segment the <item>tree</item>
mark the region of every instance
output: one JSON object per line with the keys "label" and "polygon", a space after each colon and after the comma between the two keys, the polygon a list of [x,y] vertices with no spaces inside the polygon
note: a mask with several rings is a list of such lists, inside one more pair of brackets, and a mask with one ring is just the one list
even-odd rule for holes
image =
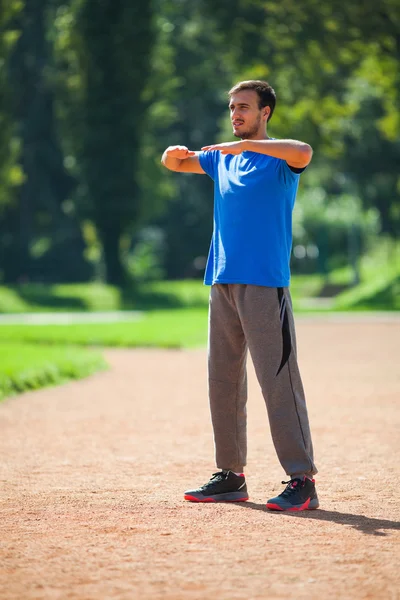
{"label": "tree", "polygon": [[15,0],[10,2],[5,0],[0,0],[0,220],[2,232],[0,239],[0,264],[3,278],[7,278],[8,272],[14,268],[12,253],[12,247],[14,239],[12,233],[14,227],[16,198],[18,186],[22,183],[22,172],[18,165],[18,142],[15,135],[15,124],[12,117],[12,102],[7,77],[7,67],[10,53],[18,37],[19,33],[15,26],[15,20],[22,7],[21,2]]}
{"label": "tree", "polygon": [[394,0],[383,0],[378,4],[372,0],[354,3],[342,1],[322,4],[314,0],[305,0],[301,3],[291,0],[233,0],[229,5],[205,0],[208,12],[220,25],[220,35],[225,40],[228,53],[238,65],[237,74],[239,78],[269,78],[278,91],[278,109],[270,128],[277,126],[280,134],[307,140],[315,148],[314,163],[330,161],[332,179],[323,183],[338,194],[357,192],[367,208],[374,204],[380,212],[382,230],[394,236],[398,235],[400,226],[400,206],[399,181],[395,166],[400,160],[399,138],[400,124],[398,109],[400,102],[400,76],[398,66],[400,59],[400,5]]}
{"label": "tree", "polygon": [[157,0],[155,4],[157,41],[153,55],[152,72],[147,91],[149,106],[143,143],[143,153],[141,191],[146,205],[158,203],[160,216],[152,219],[152,223],[164,233],[164,248],[162,254],[162,266],[168,278],[190,277],[202,275],[202,262],[207,254],[212,230],[212,183],[207,176],[169,173],[160,164],[161,154],[168,145],[184,144],[196,150],[215,140],[218,134],[221,115],[227,114],[227,97],[225,90],[229,88],[232,75],[232,66],[225,60],[214,20],[209,18],[204,9],[204,2]]}
{"label": "tree", "polygon": [[82,87],[82,117],[81,141],[78,158],[81,162],[81,173],[93,211],[93,218],[102,244],[106,271],[106,278],[109,283],[121,285],[127,280],[121,256],[120,244],[124,234],[133,230],[138,226],[143,208],[140,203],[137,172],[146,106],[143,96],[149,74],[150,56],[154,38],[152,22],[152,2],[139,3],[128,0],[82,0],[77,4],[76,27],[79,37],[77,49]]}
{"label": "tree", "polygon": [[16,229],[15,252],[14,271],[7,273],[7,280],[42,279],[74,281],[88,278],[90,271],[83,258],[84,245],[79,226],[74,217],[66,213],[65,205],[76,183],[65,168],[63,150],[60,141],[55,110],[55,95],[54,84],[51,76],[53,67],[53,50],[48,33],[51,10],[57,3],[53,0],[31,0],[23,5],[15,20],[20,33],[11,53],[8,66],[9,84],[12,100],[12,118],[16,125],[16,134],[20,141],[19,159],[24,179],[18,191],[18,221],[14,224]]}

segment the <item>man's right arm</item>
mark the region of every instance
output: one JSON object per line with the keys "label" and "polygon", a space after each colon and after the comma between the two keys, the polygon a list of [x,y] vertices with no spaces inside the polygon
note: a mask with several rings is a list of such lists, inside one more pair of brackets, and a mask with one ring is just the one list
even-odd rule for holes
{"label": "man's right arm", "polygon": [[164,166],[170,170],[178,172],[205,174],[205,172],[200,164],[198,152],[190,151],[186,146],[169,146],[164,152],[161,161]]}

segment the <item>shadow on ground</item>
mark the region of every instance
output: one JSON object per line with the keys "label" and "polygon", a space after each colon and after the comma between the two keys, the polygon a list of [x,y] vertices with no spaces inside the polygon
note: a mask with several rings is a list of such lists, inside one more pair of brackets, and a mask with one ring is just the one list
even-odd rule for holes
{"label": "shadow on ground", "polygon": [[354,529],[363,533],[371,535],[384,536],[389,535],[382,530],[400,530],[400,522],[370,517],[349,513],[319,509],[314,511],[290,512],[269,511],[264,504],[258,504],[250,502],[244,502],[234,505],[243,508],[263,511],[274,515],[278,518],[283,517],[308,519],[332,522],[337,524],[350,526]]}
{"label": "shadow on ground", "polygon": [[17,286],[14,288],[20,297],[20,298],[29,303],[32,307],[56,310],[82,311],[87,308],[85,304],[81,298],[73,297],[66,295],[60,295],[56,296],[53,291],[51,286],[38,284],[30,284],[32,285]]}

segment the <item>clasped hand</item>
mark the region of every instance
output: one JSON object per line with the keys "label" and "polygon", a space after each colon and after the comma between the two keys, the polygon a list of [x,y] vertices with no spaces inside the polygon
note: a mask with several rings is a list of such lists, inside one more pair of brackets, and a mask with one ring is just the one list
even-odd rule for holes
{"label": "clasped hand", "polygon": [[175,146],[171,146],[167,148],[166,153],[169,157],[183,160],[196,155],[196,152],[192,151],[191,151],[185,146],[177,145]]}
{"label": "clasped hand", "polygon": [[243,141],[233,141],[235,142],[230,142],[205,146],[200,149],[203,151],[219,151],[223,154],[229,154],[238,155],[242,153],[244,149]]}
{"label": "clasped hand", "polygon": [[[228,154],[237,155],[241,154],[244,150],[243,143],[242,141],[237,141],[231,142],[209,145],[201,148],[202,151],[219,151],[223,154]],[[196,152],[190,150],[185,146],[178,145],[176,146],[170,146],[167,150],[167,155],[173,158],[184,160],[185,159],[196,155]]]}

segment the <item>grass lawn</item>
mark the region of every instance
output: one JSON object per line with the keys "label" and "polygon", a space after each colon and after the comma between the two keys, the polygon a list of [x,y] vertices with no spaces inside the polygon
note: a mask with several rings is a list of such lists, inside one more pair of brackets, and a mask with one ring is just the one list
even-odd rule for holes
{"label": "grass lawn", "polygon": [[0,313],[46,312],[69,311],[96,311],[119,310],[123,307],[122,295],[119,289],[113,286],[95,283],[75,284],[36,284],[32,283],[15,286],[0,286]]}
{"label": "grass lawn", "polygon": [[100,353],[90,349],[76,346],[100,346],[155,347],[174,348],[204,346],[207,340],[207,307],[194,309],[180,309],[149,312],[145,314],[142,320],[116,323],[64,325],[1,325],[0,330],[0,400],[7,396],[25,391],[62,383],[68,380],[82,378],[100,369],[106,368],[106,364]]}
{"label": "grass lawn", "polygon": [[205,345],[207,340],[207,308],[192,308],[190,309],[174,309],[158,311],[151,311],[144,314],[142,320],[99,324],[95,323],[62,325],[1,325],[0,330],[0,343],[5,341],[36,342],[51,344],[76,344],[88,346],[162,347],[167,348],[193,347]]}
{"label": "grass lawn", "polygon": [[[18,286],[0,286],[0,313],[79,311],[120,311],[133,309],[143,311],[142,319],[111,323],[84,323],[64,325],[0,325],[0,398],[27,390],[58,384],[70,379],[81,378],[107,366],[99,353],[79,346],[93,347],[114,346],[180,348],[205,346],[207,342],[207,319],[209,288],[199,280],[144,282],[131,289],[123,290],[100,283],[47,285],[41,284],[29,284]],[[374,255],[363,257],[360,263],[361,281],[359,285],[351,287],[352,273],[349,266],[335,270],[326,277],[319,275],[292,276],[291,291],[295,313],[314,312],[361,310],[400,310],[400,284],[399,245],[381,243]],[[329,288],[340,292],[327,302],[319,300],[319,296],[329,295]]]}
{"label": "grass lawn", "polygon": [[82,378],[107,367],[106,363],[99,353],[88,349],[60,346],[44,346],[15,342],[5,343],[0,341],[0,401],[5,397],[25,391],[38,389],[47,386],[59,384],[69,380]]}
{"label": "grass lawn", "polygon": [[400,259],[399,262],[389,263],[382,268],[377,272],[371,271],[370,276],[366,275],[360,284],[344,291],[335,298],[333,308],[337,310],[389,310],[396,311],[400,310]]}
{"label": "grass lawn", "polygon": [[[88,346],[156,347],[173,348],[205,346],[207,341],[207,317],[209,289],[198,280],[194,281],[157,282],[142,285],[132,303],[135,308],[141,307],[144,311],[141,320],[112,323],[85,323],[65,325],[0,325],[0,342],[20,342],[50,344],[74,344]],[[400,295],[399,290],[400,272],[395,266],[388,265],[378,273],[372,271],[372,267],[366,270],[366,274],[371,276],[370,280],[364,281],[358,286],[348,289],[337,296],[333,303],[333,310],[395,310],[400,307]],[[79,297],[87,309],[111,307],[112,302],[115,309],[124,306],[122,299],[124,291],[117,297],[114,288],[89,284],[73,286],[52,286],[53,290],[48,287],[46,293],[51,294],[55,290],[65,298]],[[306,297],[318,296],[318,291],[327,283],[320,275],[294,277],[291,286],[295,315],[304,312],[316,312],[315,305],[312,310],[301,310],[301,301]],[[347,269],[337,273],[329,281],[334,285],[342,284],[352,275]],[[103,297],[114,300],[106,305],[100,300],[104,291]],[[332,312],[332,308],[328,309],[322,305],[317,312]],[[96,304],[88,299],[95,297],[95,292],[100,294]],[[37,289],[31,288],[31,294],[38,300]],[[159,308],[149,310],[152,304]],[[84,296],[88,301],[83,302]]]}
{"label": "grass lawn", "polygon": [[[204,286],[201,280],[184,280],[182,281],[165,281],[142,283],[134,289],[121,290],[115,287],[101,283],[47,285],[43,284],[27,284],[19,286],[0,286],[0,313],[83,311],[149,310],[183,308],[193,308],[208,307],[209,286]],[[295,302],[300,297],[309,297],[317,295],[323,284],[323,277],[319,275],[293,276],[291,287],[292,295]]]}

